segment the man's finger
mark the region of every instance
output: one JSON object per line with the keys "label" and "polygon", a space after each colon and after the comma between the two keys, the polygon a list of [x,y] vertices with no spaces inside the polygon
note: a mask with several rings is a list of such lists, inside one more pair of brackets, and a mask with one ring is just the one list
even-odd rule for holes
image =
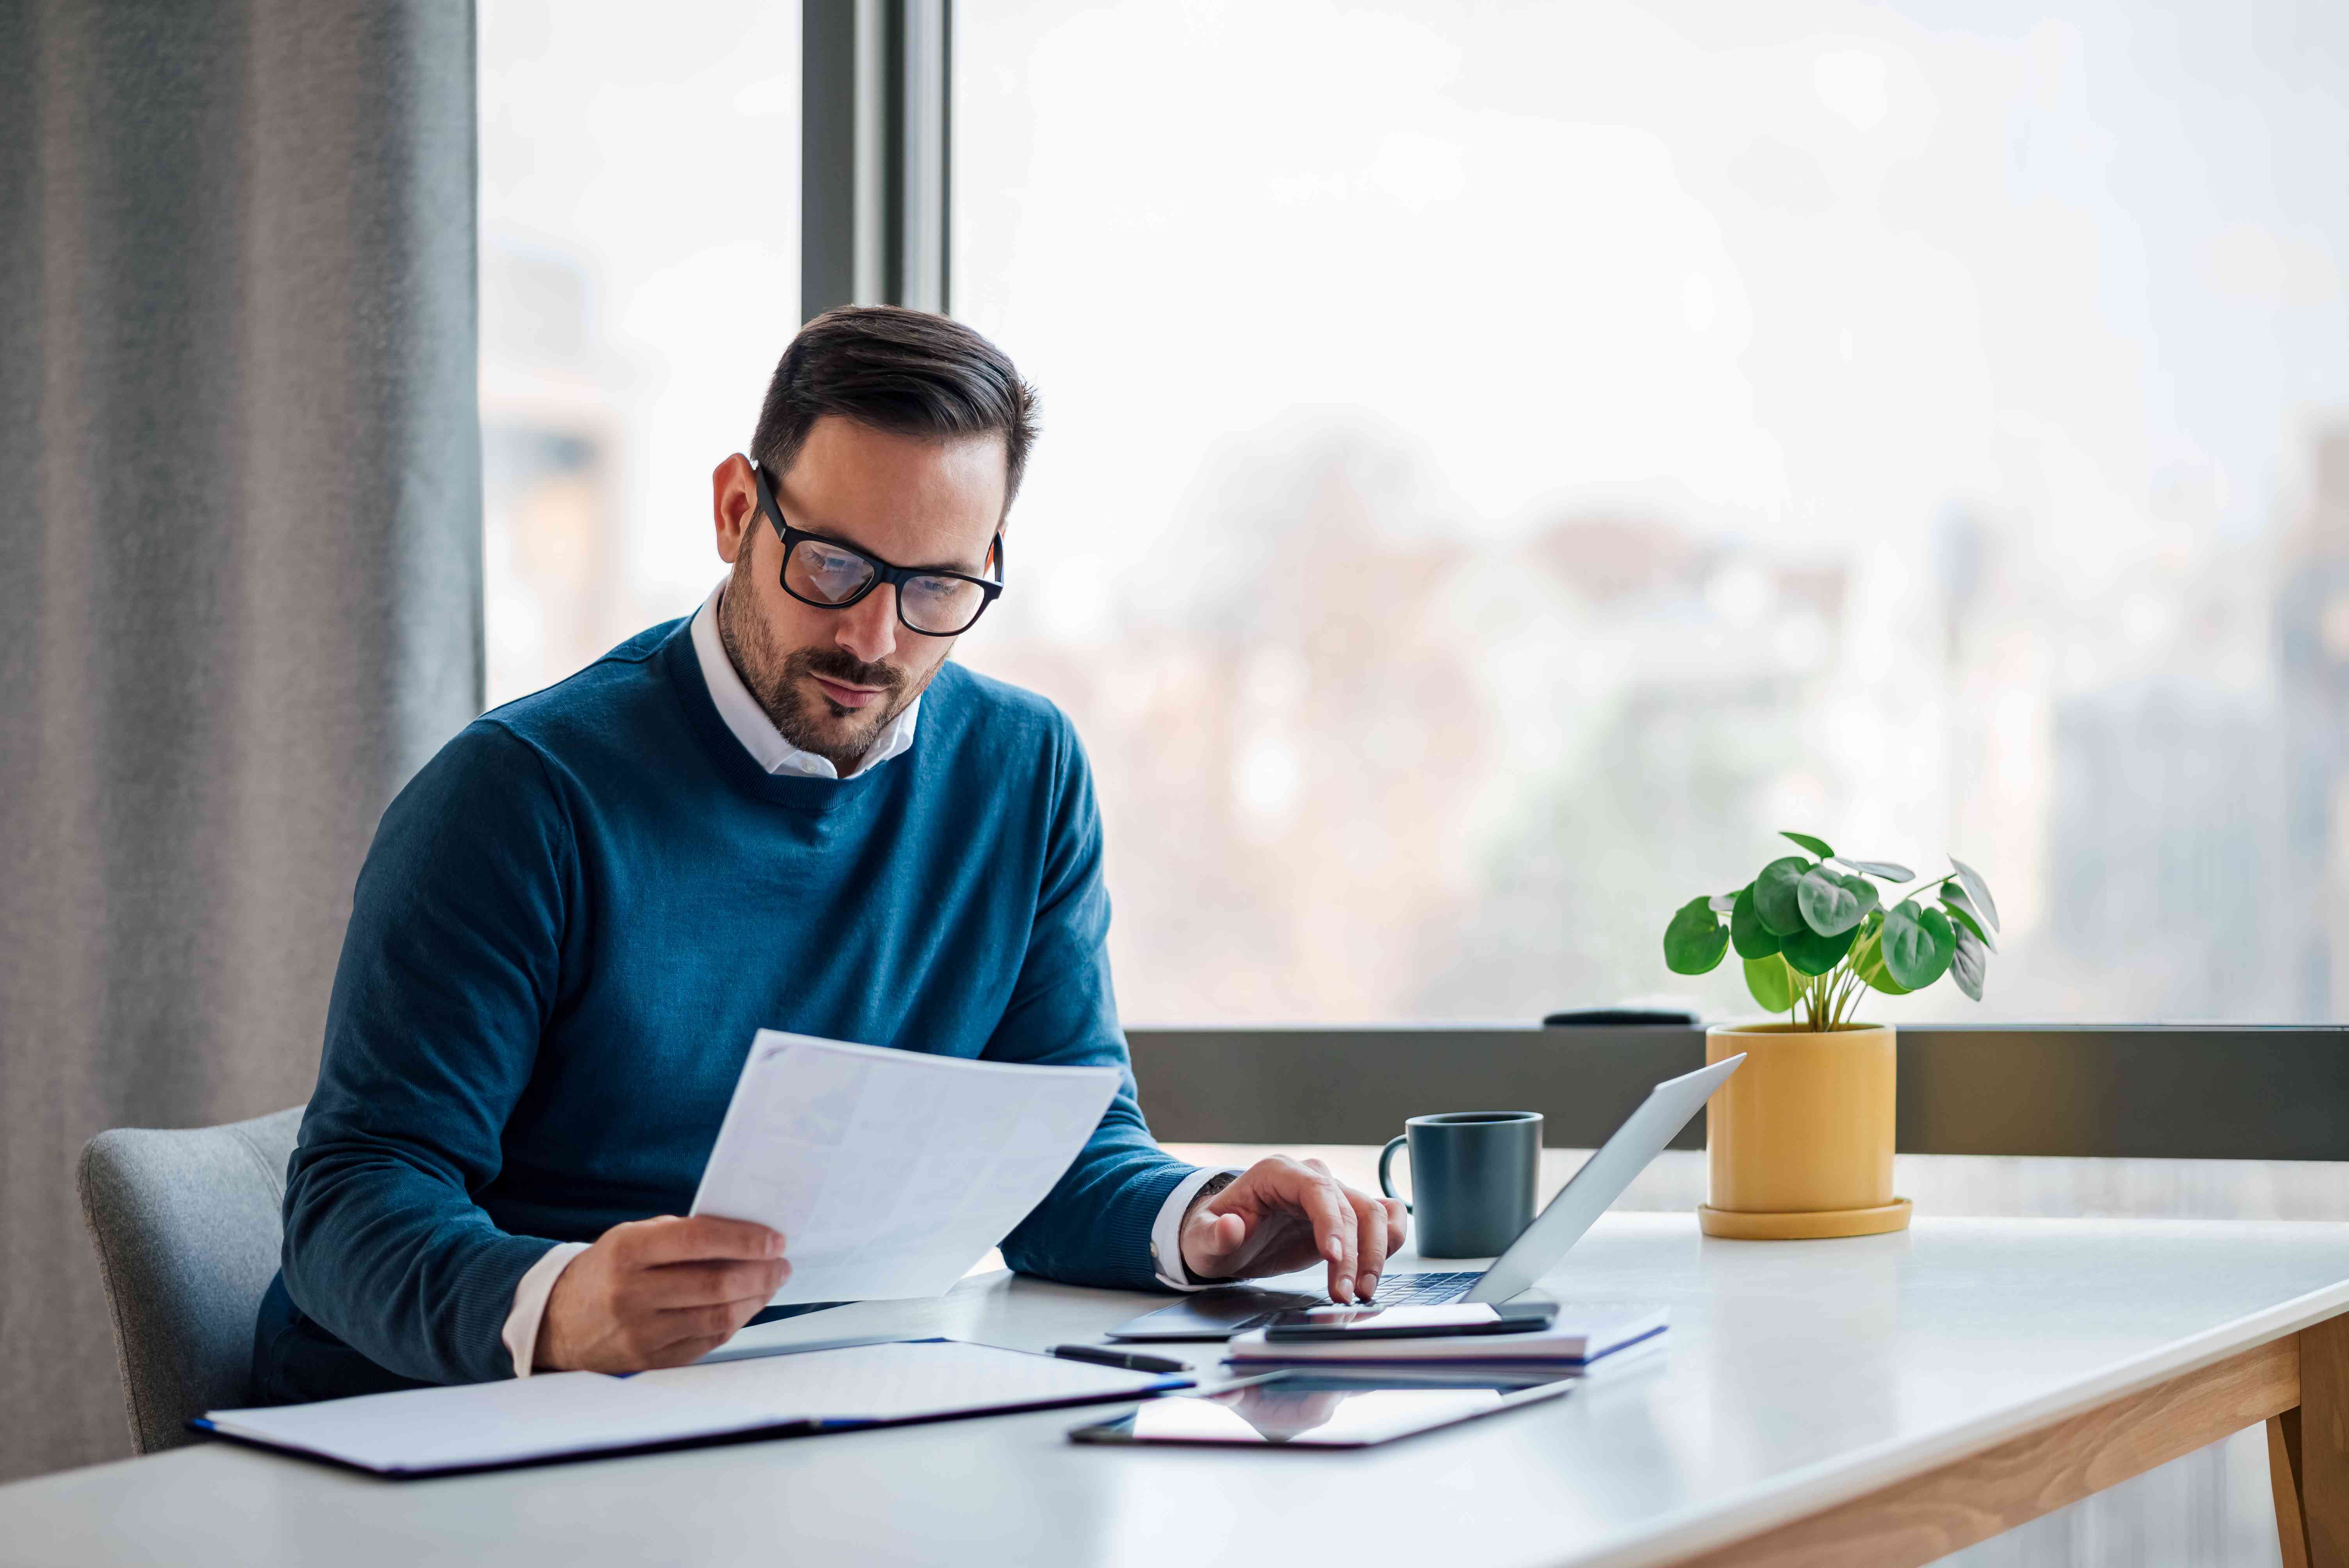
{"label": "man's finger", "polygon": [[1334,1301],[1347,1304],[1356,1299],[1357,1253],[1353,1210],[1344,1198],[1342,1186],[1325,1174],[1300,1179],[1296,1199],[1310,1223],[1319,1255],[1329,1263],[1330,1294]]}
{"label": "man's finger", "polygon": [[1183,1269],[1198,1279],[1228,1275],[1248,1233],[1246,1221],[1237,1213],[1217,1213],[1202,1207],[1195,1209],[1185,1220],[1178,1243]]}
{"label": "man's finger", "polygon": [[789,1264],[779,1258],[722,1263],[696,1262],[657,1266],[643,1273],[639,1288],[644,1302],[657,1311],[771,1297],[789,1275]]}
{"label": "man's finger", "polygon": [[786,1247],[783,1235],[756,1222],[707,1215],[682,1218],[664,1217],[621,1228],[630,1232],[631,1261],[645,1267],[684,1262],[722,1260],[752,1260],[781,1257]]}
{"label": "man's finger", "polygon": [[708,1340],[713,1346],[731,1337],[755,1315],[761,1305],[758,1301],[686,1307],[655,1314],[647,1325],[646,1336],[651,1350],[656,1353],[686,1341]]}
{"label": "man's finger", "polygon": [[1388,1215],[1380,1202],[1349,1189],[1346,1193],[1354,1210],[1358,1233],[1359,1270],[1356,1283],[1361,1300],[1371,1299],[1384,1268],[1389,1253]]}
{"label": "man's finger", "polygon": [[1218,1213],[1202,1209],[1193,1214],[1189,1222],[1190,1245],[1206,1254],[1220,1258],[1237,1252],[1247,1239],[1247,1228],[1245,1219],[1237,1213]]}
{"label": "man's finger", "polygon": [[1387,1249],[1390,1256],[1403,1245],[1408,1233],[1407,1211],[1401,1200],[1381,1197],[1378,1202],[1386,1217]]}
{"label": "man's finger", "polygon": [[680,1340],[662,1347],[648,1357],[645,1369],[652,1370],[671,1368],[690,1365],[710,1352],[720,1347],[731,1338],[730,1335],[698,1339]]}

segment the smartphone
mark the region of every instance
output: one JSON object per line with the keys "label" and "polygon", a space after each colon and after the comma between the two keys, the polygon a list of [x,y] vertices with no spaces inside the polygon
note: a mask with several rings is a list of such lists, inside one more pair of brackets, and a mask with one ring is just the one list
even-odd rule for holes
{"label": "smartphone", "polygon": [[1539,1300],[1521,1303],[1336,1306],[1323,1306],[1282,1312],[1268,1321],[1264,1331],[1268,1343],[1512,1334],[1535,1331],[1550,1326],[1557,1311],[1554,1303]]}

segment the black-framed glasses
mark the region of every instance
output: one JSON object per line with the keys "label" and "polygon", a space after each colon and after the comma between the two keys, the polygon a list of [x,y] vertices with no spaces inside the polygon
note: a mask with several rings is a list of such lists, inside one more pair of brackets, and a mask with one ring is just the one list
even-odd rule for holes
{"label": "black-framed glasses", "polygon": [[761,509],[784,547],[780,585],[795,599],[819,608],[843,609],[858,603],[884,583],[895,587],[898,618],[907,629],[927,636],[953,636],[968,630],[1003,590],[1004,543],[999,531],[990,548],[997,577],[990,579],[956,572],[896,567],[854,546],[794,528],[784,520],[761,463],[750,463]]}

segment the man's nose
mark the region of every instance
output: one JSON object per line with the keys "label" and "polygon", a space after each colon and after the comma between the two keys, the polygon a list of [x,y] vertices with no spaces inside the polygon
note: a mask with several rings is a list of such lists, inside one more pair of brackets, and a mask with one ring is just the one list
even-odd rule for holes
{"label": "man's nose", "polygon": [[895,650],[897,618],[895,585],[884,582],[860,602],[839,613],[835,639],[838,645],[864,663],[880,663]]}

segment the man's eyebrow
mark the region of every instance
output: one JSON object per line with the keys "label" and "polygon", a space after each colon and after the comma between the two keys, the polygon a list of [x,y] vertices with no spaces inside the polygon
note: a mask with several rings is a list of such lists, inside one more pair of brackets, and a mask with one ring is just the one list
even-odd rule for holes
{"label": "man's eyebrow", "polygon": [[985,562],[983,556],[981,562],[975,565],[957,562],[936,562],[907,566],[906,570],[926,573],[942,573],[962,575],[985,577]]}
{"label": "man's eyebrow", "polygon": [[955,562],[905,563],[887,562],[876,552],[854,542],[821,529],[804,528],[793,523],[794,531],[852,550],[901,570],[918,573],[940,573],[985,577],[985,556],[992,551],[994,536],[990,535],[979,563],[975,566]]}

